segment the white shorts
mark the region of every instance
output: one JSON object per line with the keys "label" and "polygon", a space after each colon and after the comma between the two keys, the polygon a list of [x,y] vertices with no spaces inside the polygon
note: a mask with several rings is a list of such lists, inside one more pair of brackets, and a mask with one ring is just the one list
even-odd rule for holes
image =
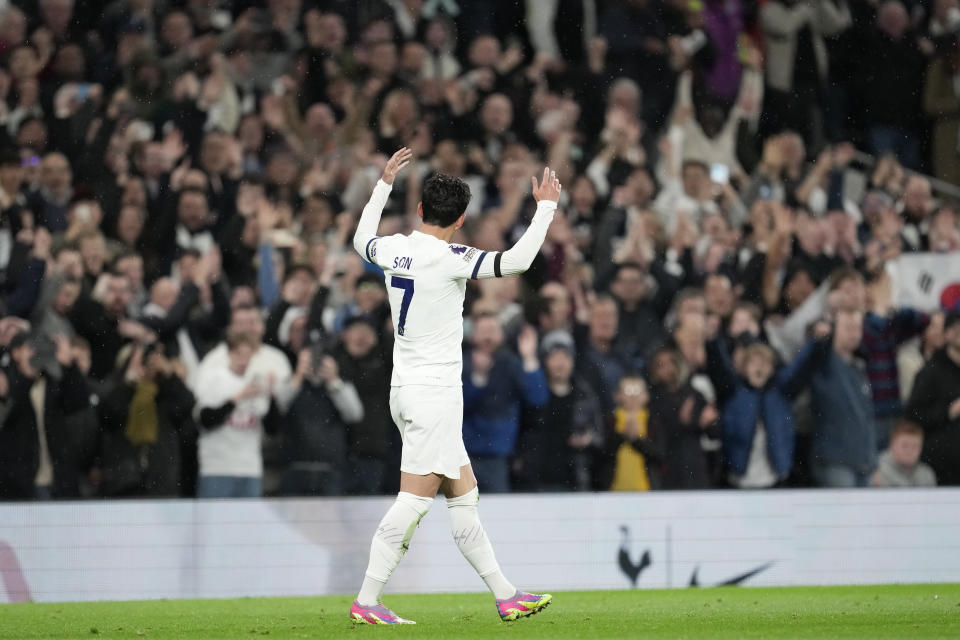
{"label": "white shorts", "polygon": [[462,431],[463,415],[463,396],[461,387],[445,387],[425,385],[391,386],[390,407],[392,416],[400,431],[402,442],[401,471],[416,475],[438,474],[454,479],[460,479],[460,468],[470,463],[463,441]]}

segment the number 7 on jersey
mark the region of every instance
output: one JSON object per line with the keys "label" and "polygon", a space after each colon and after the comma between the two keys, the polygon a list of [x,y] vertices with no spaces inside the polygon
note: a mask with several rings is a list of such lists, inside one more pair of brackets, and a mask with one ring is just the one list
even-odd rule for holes
{"label": "number 7 on jersey", "polygon": [[410,303],[414,293],[414,283],[413,279],[397,276],[391,276],[391,287],[402,289],[403,293],[399,314],[399,321],[396,329],[398,335],[403,336],[405,329],[405,323]]}

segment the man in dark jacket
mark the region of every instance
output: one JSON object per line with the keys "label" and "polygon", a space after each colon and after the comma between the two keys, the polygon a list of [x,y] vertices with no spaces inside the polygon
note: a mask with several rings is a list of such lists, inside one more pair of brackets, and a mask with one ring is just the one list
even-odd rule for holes
{"label": "man in dark jacket", "polygon": [[140,323],[129,319],[127,310],[132,294],[130,281],[127,276],[108,274],[101,275],[91,295],[82,295],[72,307],[69,318],[77,333],[88,341],[92,349],[92,364],[90,377],[101,382],[113,372],[117,356],[123,346],[131,340],[147,340],[150,330]]}
{"label": "man in dark jacket", "polygon": [[100,403],[101,388],[85,377],[89,372],[91,360],[90,348],[84,339],[74,336],[70,341],[73,361],[84,377],[88,392],[88,401],[77,410],[65,413],[63,429],[68,437],[50,443],[50,449],[55,471],[53,493],[55,497],[63,499],[73,499],[92,495],[95,489],[90,483],[88,474],[97,459],[101,437],[98,407]]}
{"label": "man in dark jacket", "polygon": [[944,326],[945,345],[930,358],[917,375],[906,411],[907,416],[917,421],[925,431],[923,458],[933,467],[940,485],[960,485],[960,310],[951,310],[945,315]]}
{"label": "man in dark jacket", "polygon": [[574,373],[574,341],[568,332],[554,331],[544,337],[541,346],[541,356],[544,366],[549,394],[547,402],[537,413],[536,427],[521,435],[521,440],[529,439],[530,445],[519,447],[523,453],[523,473],[539,491],[587,491],[595,487],[593,479],[597,472],[609,477],[609,470],[598,468],[601,461],[599,456],[603,435],[603,422],[598,399],[590,387]]}
{"label": "man in dark jacket", "polygon": [[818,486],[844,488],[869,486],[877,459],[876,430],[871,386],[863,364],[855,356],[863,335],[863,314],[860,310],[841,309],[836,312],[833,329],[832,348],[826,352],[813,373],[811,387],[815,420],[811,458],[812,475]]}
{"label": "man in dark jacket", "polygon": [[342,379],[336,362],[330,355],[322,355],[314,361],[310,348],[304,348],[299,354],[294,377],[303,380],[289,408],[282,428],[283,442],[283,458],[288,463],[283,475],[281,491],[284,495],[343,495],[345,461],[347,450],[346,423],[356,423],[363,418],[364,408],[353,384]]}
{"label": "man in dark jacket", "polygon": [[210,252],[204,257],[193,249],[182,251],[177,264],[179,268],[179,282],[167,277],[158,279],[151,285],[149,302],[144,307],[138,321],[156,334],[159,341],[164,344],[166,353],[178,356],[191,367],[195,367],[210,348],[219,341],[230,320],[229,295],[227,284],[222,277],[218,252]]}
{"label": "man in dark jacket", "polygon": [[686,363],[675,346],[665,345],[652,354],[649,364],[650,396],[649,441],[643,448],[642,452],[649,466],[651,487],[657,489],[708,489],[711,485],[707,458],[701,444],[701,435],[715,436],[718,414],[714,406],[691,385]]}
{"label": "man in dark jacket", "polygon": [[859,64],[854,74],[855,81],[853,91],[861,100],[862,113],[866,124],[870,151],[878,156],[889,151],[894,152],[905,167],[918,168],[918,146],[922,91],[926,59],[918,44],[918,39],[911,30],[909,14],[902,3],[889,1],[878,4],[875,26],[859,34],[859,45],[871,54],[856,57]]}
{"label": "man in dark jacket", "polygon": [[121,379],[101,403],[100,412],[103,435],[101,454],[104,494],[115,496],[141,496],[176,497],[181,494],[182,440],[191,437],[195,427],[190,415],[196,400],[178,373],[176,364],[165,356],[161,343],[150,346],[137,345],[131,348]]}
{"label": "man in dark jacket", "polygon": [[64,415],[77,411],[87,403],[88,395],[86,383],[75,363],[68,338],[61,336],[57,337],[56,358],[63,371],[58,379],[37,366],[33,341],[25,331],[13,337],[8,347],[12,364],[0,374],[0,399],[3,405],[3,420],[0,426],[0,499],[48,499],[54,496],[54,479],[58,471],[51,450],[68,436],[62,431],[65,424]]}
{"label": "man in dark jacket", "polygon": [[646,269],[635,263],[624,263],[617,266],[610,290],[619,305],[618,342],[627,347],[633,353],[647,354],[667,338],[663,328],[663,317],[669,305],[669,296],[676,292],[668,287],[659,287],[656,292],[650,292],[650,282],[651,278]]}
{"label": "man in dark jacket", "polygon": [[399,433],[392,420],[389,405],[392,349],[381,347],[376,321],[371,316],[359,315],[347,319],[340,340],[331,353],[343,380],[353,385],[363,402],[363,417],[347,425],[348,447],[345,490],[351,494],[370,495],[386,493],[385,482],[389,481],[386,471],[394,453],[399,468]]}

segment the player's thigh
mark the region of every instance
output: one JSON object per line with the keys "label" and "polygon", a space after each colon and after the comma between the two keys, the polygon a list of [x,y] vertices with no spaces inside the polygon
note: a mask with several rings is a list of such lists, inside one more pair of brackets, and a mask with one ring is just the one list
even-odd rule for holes
{"label": "player's thigh", "polygon": [[445,477],[434,473],[419,475],[401,471],[400,488],[400,492],[410,493],[422,497],[432,498],[436,496]]}
{"label": "player's thigh", "polygon": [[458,477],[462,466],[470,463],[463,444],[462,429],[463,400],[461,389],[457,387],[418,386],[402,387],[398,400],[402,421],[401,433],[403,440],[403,449],[401,459],[401,471],[416,475],[436,474],[440,476]]}
{"label": "player's thigh", "polygon": [[440,489],[447,498],[455,498],[466,494],[473,490],[478,484],[472,468],[472,464],[465,464],[460,469],[460,478],[456,479],[454,478],[444,477]]}

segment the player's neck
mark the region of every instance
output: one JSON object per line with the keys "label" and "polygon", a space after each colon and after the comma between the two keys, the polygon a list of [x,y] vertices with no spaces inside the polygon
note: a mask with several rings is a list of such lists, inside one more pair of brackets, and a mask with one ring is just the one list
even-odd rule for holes
{"label": "player's neck", "polygon": [[452,225],[448,227],[439,227],[441,226],[426,223],[422,223],[418,231],[424,234],[433,236],[445,242],[450,242],[457,231],[457,227]]}

